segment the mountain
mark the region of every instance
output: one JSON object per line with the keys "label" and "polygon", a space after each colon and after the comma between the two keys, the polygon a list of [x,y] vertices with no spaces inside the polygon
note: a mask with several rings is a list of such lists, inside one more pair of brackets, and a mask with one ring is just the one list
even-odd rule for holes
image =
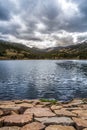
{"label": "mountain", "polygon": [[38,49],[40,48],[33,47],[32,50],[39,52],[50,52],[54,50],[58,50],[64,48],[62,47],[53,47],[42,49]]}
{"label": "mountain", "polygon": [[87,41],[83,41],[85,42],[77,43],[79,44],[69,46],[63,47],[59,49],[54,48],[53,50],[48,53],[54,58],[57,59],[59,56],[59,59],[87,59]]}
{"label": "mountain", "polygon": [[0,59],[32,59],[36,58],[36,55],[32,53],[31,49],[24,45],[20,43],[21,44],[17,43],[8,42],[6,41],[0,40]]}
{"label": "mountain", "polygon": [[44,49],[40,49],[33,47],[34,48],[30,48],[20,43],[21,44],[17,43],[8,42],[1,40],[0,41],[0,59],[87,59],[87,41],[82,42],[75,45],[68,46],[64,47],[60,46],[61,47],[56,47]]}

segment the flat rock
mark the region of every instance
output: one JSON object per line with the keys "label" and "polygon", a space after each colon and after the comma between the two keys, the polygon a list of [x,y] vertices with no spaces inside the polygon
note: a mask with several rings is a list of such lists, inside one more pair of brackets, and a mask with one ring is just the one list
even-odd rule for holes
{"label": "flat rock", "polygon": [[32,100],[25,99],[21,101],[25,102],[23,103],[33,103],[35,101],[31,99]]}
{"label": "flat rock", "polygon": [[0,130],[20,130],[20,127],[13,126],[11,127],[4,127],[0,128]]}
{"label": "flat rock", "polygon": [[0,108],[3,109],[3,108],[6,109],[14,109],[16,106],[13,104],[2,104],[4,105],[0,105]]}
{"label": "flat rock", "polygon": [[34,102],[32,103],[34,106],[37,105],[42,105],[42,103],[37,99],[32,101]]}
{"label": "flat rock", "polygon": [[37,105],[34,107],[41,108],[45,107],[45,105]]}
{"label": "flat rock", "polygon": [[58,110],[62,108],[62,106],[56,105],[52,105],[51,108],[53,110]]}
{"label": "flat rock", "polygon": [[3,105],[14,105],[16,103],[12,101],[0,101],[0,106]]}
{"label": "flat rock", "polygon": [[49,126],[44,130],[75,130],[75,128],[71,126],[67,126],[55,125],[51,125]]}
{"label": "flat rock", "polygon": [[68,107],[70,108],[65,108],[66,110],[71,111],[78,110],[82,110],[82,108],[80,107]]}
{"label": "flat rock", "polygon": [[33,119],[33,115],[31,114],[27,114],[29,115],[14,115],[6,116],[4,120],[5,127],[6,126],[22,126],[26,124],[31,122]]}
{"label": "flat rock", "polygon": [[24,126],[21,130],[43,130],[45,127],[46,126],[38,122],[34,122],[29,124],[28,124]]}
{"label": "flat rock", "polygon": [[87,117],[87,110],[73,110],[75,111],[71,111],[81,117]]}
{"label": "flat rock", "polygon": [[52,124],[56,124],[67,125],[73,125],[74,123],[72,119],[67,117],[54,117],[46,118],[48,117],[44,117],[42,118],[35,118],[35,120],[40,122],[46,125]]}
{"label": "flat rock", "polygon": [[28,109],[23,113],[25,114],[29,114],[30,113],[34,114],[35,117],[52,117],[56,115],[48,108],[31,108],[33,109]]}
{"label": "flat rock", "polygon": [[83,104],[82,106],[81,104],[82,109],[87,110],[87,104]]}
{"label": "flat rock", "polygon": [[73,117],[73,121],[75,122],[76,126],[76,127],[78,130],[82,130],[82,129],[87,127],[87,120],[81,119],[82,118],[77,118]]}
{"label": "flat rock", "polygon": [[0,111],[0,116],[4,115],[3,114],[3,111],[1,109]]}
{"label": "flat rock", "polygon": [[77,104],[78,105],[83,104],[83,100],[81,99],[74,99],[70,102],[73,104]]}
{"label": "flat rock", "polygon": [[47,106],[51,105],[51,102],[41,102],[39,103],[45,106]]}
{"label": "flat rock", "polygon": [[62,105],[65,107],[73,107],[71,106],[76,107],[77,107],[77,106],[82,104],[83,102],[83,101],[79,99],[75,99],[73,100],[69,103]]}
{"label": "flat rock", "polygon": [[18,104],[15,106],[21,107],[32,108],[33,106],[33,104],[25,103],[20,103],[22,104]]}
{"label": "flat rock", "polygon": [[72,117],[76,117],[76,114],[64,109],[60,109],[62,110],[54,110],[55,113],[59,116],[63,116]]}
{"label": "flat rock", "polygon": [[82,119],[87,120],[87,117],[79,117]]}
{"label": "flat rock", "polygon": [[11,111],[13,111],[16,113],[19,113],[19,111],[21,107],[16,106],[12,105],[3,105],[1,106],[0,107],[3,111],[4,112],[4,116],[5,115],[9,113],[10,115]]}

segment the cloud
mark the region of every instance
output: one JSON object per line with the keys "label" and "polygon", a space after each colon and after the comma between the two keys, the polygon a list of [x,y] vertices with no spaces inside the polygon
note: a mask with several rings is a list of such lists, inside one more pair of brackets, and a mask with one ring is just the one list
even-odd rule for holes
{"label": "cloud", "polygon": [[29,46],[33,46],[43,48],[43,47],[64,46],[72,44],[76,44],[74,43],[79,42],[82,40],[86,39],[87,35],[87,9],[86,0],[39,0],[0,0],[0,39],[4,39],[14,41],[21,42],[28,45]]}
{"label": "cloud", "polygon": [[3,3],[0,1],[0,20],[7,20],[7,22],[10,18],[10,14],[9,10],[5,7]]}

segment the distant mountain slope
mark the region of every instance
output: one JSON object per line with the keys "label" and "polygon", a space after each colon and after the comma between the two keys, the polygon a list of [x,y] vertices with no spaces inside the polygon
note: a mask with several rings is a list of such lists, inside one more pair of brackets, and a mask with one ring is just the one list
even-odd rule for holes
{"label": "distant mountain slope", "polygon": [[22,44],[17,43],[13,43],[4,41],[1,40],[0,43],[0,59],[31,59],[36,58],[36,55],[33,54],[28,47]]}
{"label": "distant mountain slope", "polygon": [[0,41],[0,59],[87,59],[87,41],[78,44],[65,47],[58,47],[43,49],[34,48],[30,48],[22,44],[14,43],[12,43],[4,41]]}
{"label": "distant mountain slope", "polygon": [[62,58],[66,59],[64,58],[73,59],[71,58],[79,59],[87,59],[87,42],[82,42],[84,43],[80,43],[78,44],[65,47],[62,48],[58,50],[54,50],[50,52],[50,53],[56,57],[56,56]]}

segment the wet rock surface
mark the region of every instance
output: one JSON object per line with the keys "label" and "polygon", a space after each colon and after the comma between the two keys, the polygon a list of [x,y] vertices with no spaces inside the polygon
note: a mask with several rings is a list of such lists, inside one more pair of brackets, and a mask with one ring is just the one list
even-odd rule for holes
{"label": "wet rock surface", "polygon": [[87,130],[87,99],[75,99],[69,102],[56,102],[54,105],[52,101],[43,102],[39,100],[23,100],[5,101],[0,101],[0,130]]}

